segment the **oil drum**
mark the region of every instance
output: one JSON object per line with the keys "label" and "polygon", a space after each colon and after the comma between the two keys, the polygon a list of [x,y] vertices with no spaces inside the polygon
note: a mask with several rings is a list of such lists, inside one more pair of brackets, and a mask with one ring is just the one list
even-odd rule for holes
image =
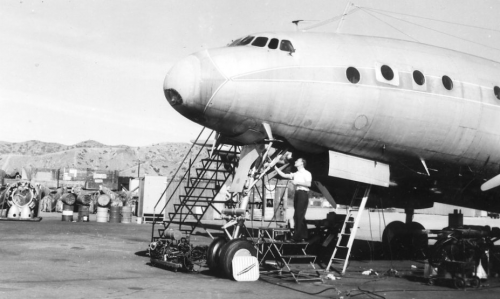
{"label": "oil drum", "polygon": [[71,205],[63,204],[62,219],[62,221],[67,221],[72,222],[73,220],[73,211],[74,207]]}
{"label": "oil drum", "polygon": [[121,222],[124,223],[131,223],[132,213],[132,208],[129,206],[123,206],[122,209],[122,217]]}
{"label": "oil drum", "polygon": [[89,222],[89,206],[79,205],[78,210],[78,221],[81,222]]}
{"label": "oil drum", "polygon": [[102,223],[108,222],[108,208],[106,207],[97,207],[97,216],[96,214],[97,220],[95,221],[100,222],[104,222]]}
{"label": "oil drum", "polygon": [[114,206],[110,207],[109,223],[120,223],[121,221],[121,207],[117,206]]}

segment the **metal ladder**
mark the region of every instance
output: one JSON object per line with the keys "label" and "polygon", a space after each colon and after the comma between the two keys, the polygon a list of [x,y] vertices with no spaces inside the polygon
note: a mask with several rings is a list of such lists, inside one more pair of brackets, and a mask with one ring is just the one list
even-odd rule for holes
{"label": "metal ladder", "polygon": [[[343,225],[337,237],[337,242],[334,251],[325,271],[329,271],[333,261],[343,262],[342,275],[345,273],[347,267],[352,245],[355,239],[359,223],[371,189],[371,185],[362,183],[358,183],[350,205],[347,211]],[[357,210],[357,214],[354,221],[352,216]],[[358,205],[358,208],[354,207]]]}

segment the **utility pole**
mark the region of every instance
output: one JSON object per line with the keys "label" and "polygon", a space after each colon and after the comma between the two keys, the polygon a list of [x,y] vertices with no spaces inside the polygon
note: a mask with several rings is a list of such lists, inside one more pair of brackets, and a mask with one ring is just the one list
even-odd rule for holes
{"label": "utility pole", "polygon": [[139,160],[136,160],[138,164],[137,165],[138,169],[137,170],[137,178],[140,179],[140,164],[144,161],[142,161],[138,159]]}

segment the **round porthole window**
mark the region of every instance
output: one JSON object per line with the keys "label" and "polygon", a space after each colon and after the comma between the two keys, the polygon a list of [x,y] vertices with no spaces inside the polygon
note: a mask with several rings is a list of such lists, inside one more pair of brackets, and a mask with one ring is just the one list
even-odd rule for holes
{"label": "round porthole window", "polygon": [[445,76],[442,77],[442,82],[444,87],[448,90],[452,90],[453,88],[453,82],[451,78],[445,75]]}
{"label": "round porthole window", "polygon": [[496,86],[495,86],[493,90],[496,97],[496,98],[500,100],[500,87]]}
{"label": "round porthole window", "polygon": [[415,70],[413,73],[413,78],[416,84],[421,86],[425,84],[425,78],[421,71]]}
{"label": "round porthole window", "polygon": [[356,68],[352,67],[348,67],[346,71],[346,76],[349,81],[354,84],[358,83],[360,80],[360,75],[359,71]]}
{"label": "round porthole window", "polygon": [[386,80],[391,81],[394,77],[394,73],[392,69],[388,66],[386,65],[384,65],[381,67],[381,71],[382,75]]}

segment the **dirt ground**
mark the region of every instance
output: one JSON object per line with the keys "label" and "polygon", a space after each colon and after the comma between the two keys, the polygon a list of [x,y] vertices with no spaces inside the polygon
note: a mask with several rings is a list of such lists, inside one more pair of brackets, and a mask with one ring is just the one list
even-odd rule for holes
{"label": "dirt ground", "polygon": [[[205,299],[220,298],[310,298],[314,297],[331,298],[457,298],[498,298],[500,294],[500,282],[498,278],[489,278],[480,289],[457,290],[446,284],[430,286],[414,272],[415,268],[420,269],[424,266],[421,261],[383,261],[355,260],[351,262],[346,275],[339,280],[320,282],[305,282],[298,284],[293,281],[270,275],[262,274],[257,282],[235,282],[223,277],[214,276],[207,268],[199,268],[197,273],[175,272],[151,266],[145,252],[151,238],[151,225],[100,223],[95,222],[95,215],[91,215],[90,222],[62,222],[60,213],[41,213],[43,220],[39,222],[24,222],[0,221],[0,298],[186,298],[201,298]],[[191,237],[193,244],[209,245],[211,239],[201,231]],[[365,276],[360,273],[371,268],[380,275]],[[390,268],[398,271],[398,277],[384,275]]]}

